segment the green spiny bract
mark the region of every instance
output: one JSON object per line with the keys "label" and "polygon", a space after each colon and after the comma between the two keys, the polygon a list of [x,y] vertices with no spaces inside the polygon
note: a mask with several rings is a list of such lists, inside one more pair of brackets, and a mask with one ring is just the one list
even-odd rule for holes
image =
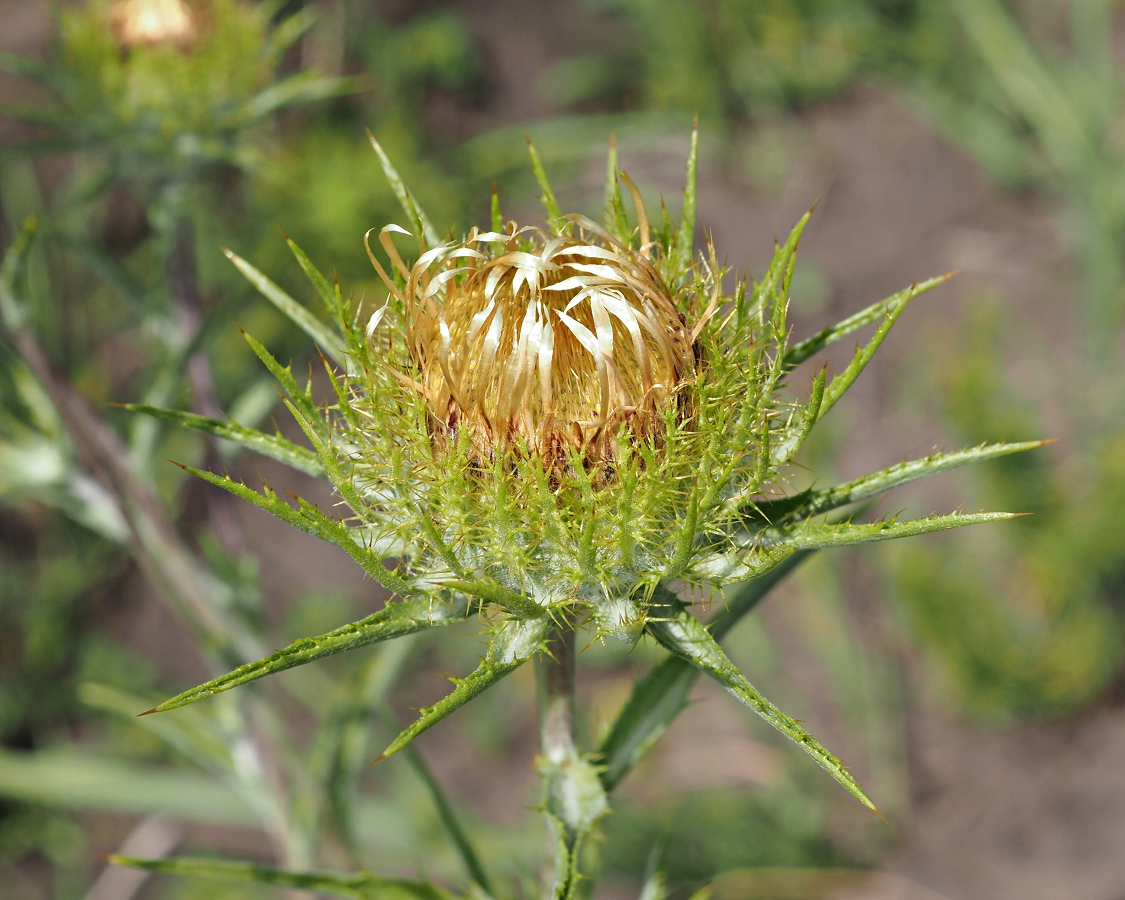
{"label": "green spiny bract", "polygon": [[[544,649],[552,630],[583,620],[598,633],[632,641],[644,632],[712,678],[798,744],[866,805],[873,806],[840,762],[752,687],[672,589],[676,582],[715,588],[762,578],[799,552],[918,534],[1002,518],[1004,513],[936,516],[906,522],[825,520],[825,515],[931,473],[1036,446],[1001,444],[916,460],[828,489],[786,495],[783,476],[812,428],[854,382],[909,301],[945,279],[920,283],[796,344],[788,343],[787,303],[797,244],[809,216],[798,223],[759,282],[742,280],[729,293],[714,248],[694,254],[696,142],[693,137],[681,226],[651,227],[639,193],[610,156],[604,226],[562,214],[533,149],[532,159],[550,219],[546,231],[504,224],[494,197],[492,229],[443,243],[377,146],[388,176],[399,195],[411,227],[388,226],[378,234],[387,262],[368,250],[389,291],[386,304],[374,310],[354,311],[297,246],[289,244],[339,328],[333,331],[240,257],[230,257],[259,290],[307,332],[322,349],[335,401],[323,408],[259,342],[246,338],[277,379],[314,452],[279,437],[192,415],[137,407],[140,411],[172,418],[330,479],[348,511],[338,519],[301,500],[294,509],[267,486],[261,493],[222,475],[190,470],[300,528],[342,547],[381,585],[400,596],[378,614],[300,642],[173,698],[152,711],[168,710],[314,659],[487,612],[492,622],[493,640],[479,667],[400,735],[386,750],[389,755]],[[830,381],[821,367],[806,398],[786,398],[787,379],[794,368],[830,344],[868,325],[878,326],[845,369]],[[408,266],[393,240],[400,233],[416,238],[418,259]],[[624,181],[632,197],[638,225],[629,225],[619,186]]]}

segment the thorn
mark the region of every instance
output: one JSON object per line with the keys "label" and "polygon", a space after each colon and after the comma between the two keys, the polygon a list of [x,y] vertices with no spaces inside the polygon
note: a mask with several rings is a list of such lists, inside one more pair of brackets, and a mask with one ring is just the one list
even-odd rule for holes
{"label": "thorn", "polygon": [[816,209],[821,201],[822,198],[818,196],[813,202],[807,211],[807,215],[811,215]]}
{"label": "thorn", "polygon": [[368,766],[373,766],[387,758],[387,755],[384,753],[372,761]]}
{"label": "thorn", "polygon": [[138,714],[137,717],[147,716],[160,711],[159,706],[157,706]]}
{"label": "thorn", "polygon": [[189,467],[172,459],[168,459],[167,461],[185,471],[190,471]]}
{"label": "thorn", "polygon": [[283,238],[287,243],[291,243],[291,240],[284,230],[283,231],[280,227],[276,228]]}
{"label": "thorn", "polygon": [[874,814],[878,816],[884,823],[889,825],[888,821],[878,808],[873,805],[870,808]]}

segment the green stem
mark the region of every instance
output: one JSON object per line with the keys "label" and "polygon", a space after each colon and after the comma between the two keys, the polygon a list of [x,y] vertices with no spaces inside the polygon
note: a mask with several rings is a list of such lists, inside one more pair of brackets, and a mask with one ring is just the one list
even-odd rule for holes
{"label": "green stem", "polygon": [[607,798],[599,780],[597,767],[577,748],[575,738],[575,696],[576,636],[573,617],[566,615],[555,624],[547,643],[547,653],[541,654],[538,661],[541,753],[539,768],[544,788],[544,810],[555,837],[555,868],[553,884],[547,895],[554,900],[572,900],[576,895],[580,878],[578,862],[583,840],[607,809]]}

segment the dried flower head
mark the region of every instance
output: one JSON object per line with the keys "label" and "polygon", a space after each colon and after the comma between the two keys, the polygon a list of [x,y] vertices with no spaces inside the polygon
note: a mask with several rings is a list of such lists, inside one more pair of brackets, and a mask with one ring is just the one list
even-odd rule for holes
{"label": "dried flower head", "polygon": [[406,313],[407,341],[421,392],[440,434],[467,429],[483,461],[517,447],[541,457],[554,469],[567,466],[576,453],[587,466],[611,466],[617,457],[616,438],[621,432],[638,439],[651,439],[661,430],[664,410],[682,400],[684,384],[692,369],[692,347],[684,319],[652,261],[587,220],[573,216],[573,234],[553,234],[509,222],[506,232],[471,232],[465,241],[446,244],[423,253],[408,271],[395,252],[391,256],[406,282],[402,291],[388,278],[388,289],[401,294]]}
{"label": "dried flower head", "polygon": [[183,0],[119,0],[113,6],[110,13],[110,21],[115,35],[122,48],[128,49],[138,45],[154,46],[166,44],[184,46],[189,45],[196,35],[196,25],[191,10]]}

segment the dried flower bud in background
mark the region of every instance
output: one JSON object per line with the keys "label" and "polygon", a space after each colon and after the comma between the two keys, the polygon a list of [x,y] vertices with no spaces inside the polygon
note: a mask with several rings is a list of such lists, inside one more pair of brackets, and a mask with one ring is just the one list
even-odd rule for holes
{"label": "dried flower bud in background", "polygon": [[189,45],[196,35],[196,25],[188,5],[181,0],[119,0],[112,8],[110,15],[112,30],[124,50],[139,45],[154,46],[168,44],[182,47]]}

